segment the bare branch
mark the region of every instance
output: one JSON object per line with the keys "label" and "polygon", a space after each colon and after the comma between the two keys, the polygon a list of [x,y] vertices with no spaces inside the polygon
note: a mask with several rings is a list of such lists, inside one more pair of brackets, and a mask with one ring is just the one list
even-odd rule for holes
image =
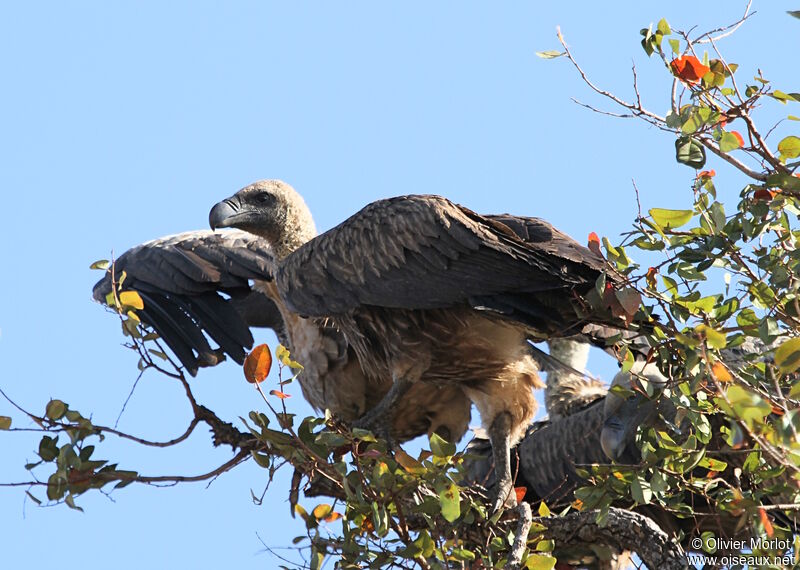
{"label": "bare branch", "polygon": [[508,557],[508,561],[506,567],[509,570],[518,570],[527,544],[528,535],[532,524],[532,512],[529,504],[523,501],[517,508],[519,515],[517,528],[512,549]]}
{"label": "bare branch", "polygon": [[[745,8],[744,15],[738,20],[732,24],[712,30],[701,35],[693,43],[712,43],[729,36],[736,32],[741,25],[749,18],[757,12],[750,12],[752,0],[748,0]],[[721,33],[718,36],[712,37],[715,33]]]}
{"label": "bare branch", "polygon": [[532,522],[546,526],[544,537],[555,541],[557,548],[590,544],[601,544],[609,546],[620,552],[626,550],[636,552],[649,568],[676,570],[688,569],[688,562],[680,545],[666,534],[652,519],[632,511],[611,507],[602,527],[597,521],[598,511],[572,512],[560,517],[535,517]]}

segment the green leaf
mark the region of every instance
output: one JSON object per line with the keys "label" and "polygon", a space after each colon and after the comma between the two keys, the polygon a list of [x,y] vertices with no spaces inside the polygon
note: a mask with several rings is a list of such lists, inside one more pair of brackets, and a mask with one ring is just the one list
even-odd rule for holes
{"label": "green leaf", "polygon": [[800,11],[787,11],[787,14],[796,18],[800,19]]}
{"label": "green leaf", "polygon": [[42,501],[40,500],[28,491],[25,491],[26,495],[38,505],[42,505]]}
{"label": "green leaf", "polygon": [[431,450],[436,457],[449,457],[455,455],[456,451],[456,445],[445,440],[436,433],[432,433],[430,436],[430,442]]}
{"label": "green leaf", "polygon": [[727,131],[722,133],[719,143],[719,147],[721,151],[726,153],[737,149],[741,146],[739,138],[732,133]]}
{"label": "green leaf", "polygon": [[45,413],[46,417],[52,420],[58,420],[63,417],[67,410],[67,406],[64,402],[60,400],[54,399],[47,404]]}
{"label": "green leaf", "polygon": [[7,416],[0,416],[0,430],[6,430],[10,429],[12,422],[12,418]]}
{"label": "green leaf", "polygon": [[560,57],[566,54],[565,52],[561,52],[554,50],[549,50],[545,51],[537,51],[535,55],[543,59],[552,59]]}
{"label": "green leaf", "polygon": [[779,141],[777,148],[780,154],[780,157],[782,161],[800,156],[800,138],[793,136],[789,136]]}
{"label": "green leaf", "polygon": [[476,557],[474,553],[468,550],[459,548],[453,548],[449,553],[457,560],[470,561],[475,560]]}
{"label": "green leaf", "polygon": [[705,164],[706,160],[706,155],[705,150],[701,144],[690,137],[686,136],[681,136],[675,141],[676,153],[676,161],[696,169],[702,168]]}
{"label": "green leaf", "polygon": [[701,541],[702,550],[707,553],[711,554],[715,553],[717,549],[716,547],[717,541],[713,532],[707,531],[701,534]]}
{"label": "green leaf", "polygon": [[652,497],[652,491],[649,483],[641,476],[637,474],[634,477],[631,483],[631,489],[632,497],[638,504],[648,504]]}
{"label": "green leaf", "polygon": [[656,208],[648,210],[650,215],[658,226],[665,229],[672,229],[680,227],[689,222],[693,216],[693,210],[675,210]]}
{"label": "green leaf", "polygon": [[750,328],[758,326],[760,320],[756,314],[752,309],[748,308],[743,308],[739,313],[736,318],[737,325],[742,328]]}
{"label": "green leaf", "polygon": [[663,18],[657,23],[657,30],[664,36],[670,35],[672,32],[670,27],[667,21]]}
{"label": "green leaf", "polygon": [[726,335],[704,324],[701,324],[696,327],[696,330],[704,335],[709,346],[716,349],[723,349],[727,344]]}
{"label": "green leaf", "polygon": [[528,570],[550,570],[554,568],[557,561],[557,559],[552,556],[539,554],[530,554],[525,562],[525,568]]}
{"label": "green leaf", "polygon": [[111,263],[107,260],[103,259],[102,260],[98,260],[93,263],[90,265],[90,269],[95,270],[105,270],[109,268]]}
{"label": "green leaf", "polygon": [[442,515],[448,522],[454,522],[460,515],[460,495],[458,487],[452,482],[448,487],[444,489],[439,493],[439,497]]}
{"label": "green leaf", "polygon": [[775,364],[778,366],[781,373],[785,374],[793,372],[800,368],[800,338],[793,338],[781,344],[776,350],[774,356]]}
{"label": "green leaf", "polygon": [[669,39],[668,41],[671,47],[674,54],[678,55],[680,52],[680,41],[677,39]]}

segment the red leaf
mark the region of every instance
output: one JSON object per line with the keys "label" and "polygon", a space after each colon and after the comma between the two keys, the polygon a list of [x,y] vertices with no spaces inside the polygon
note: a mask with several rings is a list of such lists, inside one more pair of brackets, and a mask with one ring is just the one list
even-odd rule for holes
{"label": "red leaf", "polygon": [[285,399],[291,397],[290,395],[277,390],[271,390],[269,395],[273,395],[281,399]]}
{"label": "red leaf", "polygon": [[761,201],[770,201],[775,197],[776,192],[764,188],[757,190],[754,194],[754,199]]}
{"label": "red leaf", "polygon": [[272,358],[269,347],[264,343],[255,347],[248,355],[245,360],[243,367],[244,375],[247,381],[251,383],[260,383],[266,378],[270,370],[272,362]]}
{"label": "red leaf", "polygon": [[690,83],[698,83],[703,76],[710,71],[710,67],[703,64],[694,55],[685,55],[673,60],[670,65],[674,75],[683,80]]}
{"label": "red leaf", "polygon": [[591,232],[588,237],[588,249],[594,253],[602,257],[602,254],[600,248],[600,240],[598,236],[595,232]]}
{"label": "red leaf", "polygon": [[517,502],[517,503],[521,503],[523,500],[526,494],[527,490],[527,488],[523,486],[519,487],[515,487],[514,490],[516,496]]}

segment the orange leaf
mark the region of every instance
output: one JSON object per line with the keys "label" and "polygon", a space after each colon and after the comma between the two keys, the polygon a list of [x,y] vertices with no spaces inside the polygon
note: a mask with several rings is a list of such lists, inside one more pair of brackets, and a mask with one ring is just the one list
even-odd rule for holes
{"label": "orange leaf", "polygon": [[739,143],[740,148],[744,146],[744,140],[742,136],[739,132],[735,131],[729,131],[730,133],[736,137]]}
{"label": "orange leaf", "polygon": [[269,395],[273,395],[281,399],[285,399],[291,397],[291,395],[282,392],[277,390],[271,390]]}
{"label": "orange leaf", "polygon": [[694,83],[698,83],[703,76],[710,71],[710,67],[703,64],[694,55],[685,55],[673,60],[670,65],[674,75],[687,82]]}
{"label": "orange leaf", "polygon": [[760,519],[765,531],[770,538],[774,536],[774,530],[773,526],[765,509],[760,507],[758,508]]}
{"label": "orange leaf", "polygon": [[269,347],[264,343],[255,347],[248,355],[245,360],[243,367],[244,375],[247,381],[251,383],[260,383],[266,378],[270,370],[272,362],[272,358]]}
{"label": "orange leaf", "polygon": [[514,490],[516,496],[517,502],[517,503],[521,503],[523,500],[526,494],[527,490],[527,488],[523,486],[519,487],[515,487]]}
{"label": "orange leaf", "polygon": [[722,383],[728,383],[733,381],[733,377],[725,366],[720,362],[715,362],[712,367],[712,371],[717,380]]}
{"label": "orange leaf", "polygon": [[326,521],[324,522],[333,522],[337,520],[342,517],[341,513],[336,512],[333,512],[322,520]]}
{"label": "orange leaf", "polygon": [[595,232],[591,232],[588,237],[588,249],[602,257],[602,254],[600,248],[600,240],[598,236]]}
{"label": "orange leaf", "polygon": [[704,170],[700,172],[697,176],[697,178],[711,178],[715,176],[716,174],[715,170],[711,169],[713,170]]}

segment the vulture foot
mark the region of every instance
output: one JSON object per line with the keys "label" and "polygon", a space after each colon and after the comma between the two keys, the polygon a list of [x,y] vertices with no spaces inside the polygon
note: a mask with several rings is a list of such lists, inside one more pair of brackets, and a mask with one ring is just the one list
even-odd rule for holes
{"label": "vulture foot", "polygon": [[391,435],[391,430],[395,406],[400,399],[408,390],[412,382],[402,377],[396,378],[389,390],[380,402],[372,409],[354,423],[352,427],[371,430],[380,438],[387,442],[389,449],[393,449],[395,445]]}
{"label": "vulture foot", "polygon": [[491,512],[494,513],[503,508],[512,508],[517,505],[516,497],[513,491],[513,483],[510,464],[510,447],[511,415],[507,412],[502,412],[495,417],[489,429],[489,435],[495,463],[495,476],[497,482]]}

